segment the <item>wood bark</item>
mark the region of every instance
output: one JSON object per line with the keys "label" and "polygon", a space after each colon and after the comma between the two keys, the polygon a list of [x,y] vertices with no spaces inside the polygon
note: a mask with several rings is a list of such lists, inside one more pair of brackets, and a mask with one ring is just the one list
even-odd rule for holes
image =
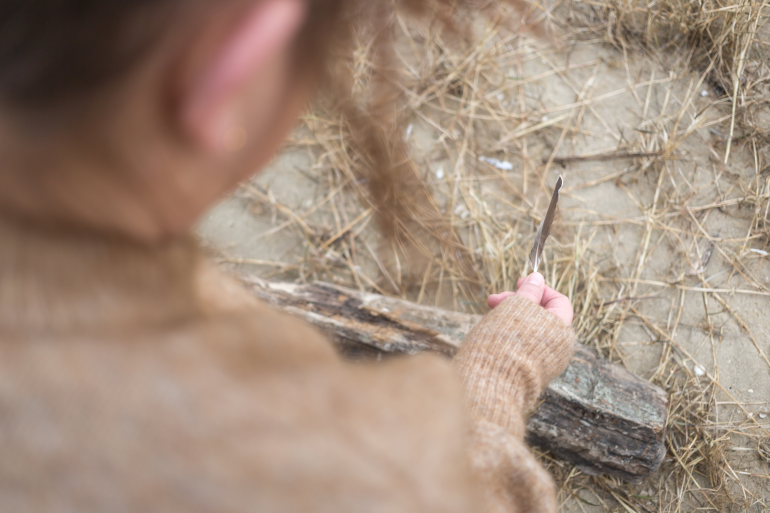
{"label": "wood bark", "polygon": [[[575,465],[585,472],[594,475],[613,475],[629,481],[641,480],[656,471],[665,456],[664,440],[667,415],[667,395],[663,390],[600,357],[591,348],[578,344],[574,358],[565,372],[547,387],[537,408],[530,415],[527,428],[528,441]],[[323,283],[305,285],[263,281],[253,277],[244,277],[243,281],[253,294],[275,307],[300,317],[324,331],[346,357],[380,359],[392,355],[432,351],[451,357],[481,316],[460,313],[419,305],[406,301]]]}

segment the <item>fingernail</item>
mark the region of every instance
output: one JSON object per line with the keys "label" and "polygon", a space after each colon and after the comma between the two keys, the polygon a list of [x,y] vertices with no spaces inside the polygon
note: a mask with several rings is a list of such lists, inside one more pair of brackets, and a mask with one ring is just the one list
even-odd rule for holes
{"label": "fingernail", "polygon": [[544,279],[542,275],[538,272],[535,272],[530,275],[526,279],[525,283],[530,284],[537,286],[540,286],[544,284]]}

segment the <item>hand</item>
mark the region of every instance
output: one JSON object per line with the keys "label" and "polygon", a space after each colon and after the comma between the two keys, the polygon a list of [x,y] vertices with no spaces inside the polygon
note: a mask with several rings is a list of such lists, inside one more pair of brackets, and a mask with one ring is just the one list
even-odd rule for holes
{"label": "hand", "polygon": [[573,308],[568,298],[550,287],[544,284],[544,278],[540,273],[535,272],[525,278],[519,279],[517,283],[517,292],[506,292],[490,295],[487,301],[489,307],[494,308],[507,298],[515,295],[523,297],[532,301],[549,311],[568,325],[571,325],[573,318]]}

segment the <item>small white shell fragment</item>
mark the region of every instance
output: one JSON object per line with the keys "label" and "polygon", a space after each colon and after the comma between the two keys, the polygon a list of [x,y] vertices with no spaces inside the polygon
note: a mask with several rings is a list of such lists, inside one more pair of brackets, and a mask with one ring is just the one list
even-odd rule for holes
{"label": "small white shell fragment", "polygon": [[410,137],[412,133],[413,129],[413,124],[410,123],[407,128],[404,140],[408,140]]}
{"label": "small white shell fragment", "polygon": [[503,101],[505,98],[504,94],[502,93],[498,93],[497,96],[496,96],[499,101]]}
{"label": "small white shell fragment", "polygon": [[462,205],[458,205],[455,209],[454,211],[455,215],[459,215],[461,219],[466,219],[469,215],[469,213],[467,209]]}
{"label": "small white shell fragment", "polygon": [[761,419],[763,419],[767,418],[767,414],[765,413],[760,413],[758,414]]}
{"label": "small white shell fragment", "polygon": [[749,251],[763,256],[767,256],[770,255],[767,251],[761,250],[760,249],[750,248]]}
{"label": "small white shell fragment", "polygon": [[508,171],[513,170],[513,163],[506,161],[501,161],[497,159],[481,156],[478,157],[479,160],[495,167],[501,170]]}
{"label": "small white shell fragment", "polygon": [[753,394],[754,392],[754,390],[752,389],[748,389],[748,393],[749,393]]}
{"label": "small white shell fragment", "polygon": [[436,171],[436,178],[440,180],[444,178],[444,172],[443,167],[439,167]]}
{"label": "small white shell fragment", "polygon": [[702,97],[705,97],[709,95],[709,93],[706,89],[702,90],[700,94],[701,94]]}
{"label": "small white shell fragment", "polygon": [[705,375],[705,369],[699,365],[695,365],[694,368],[694,372],[696,376],[700,377]]}

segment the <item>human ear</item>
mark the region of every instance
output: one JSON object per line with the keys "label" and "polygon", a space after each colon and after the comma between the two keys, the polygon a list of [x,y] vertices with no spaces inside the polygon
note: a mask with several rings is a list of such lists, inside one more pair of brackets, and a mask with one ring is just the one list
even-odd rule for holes
{"label": "human ear", "polygon": [[183,131],[197,144],[209,152],[225,152],[240,144],[245,136],[237,103],[238,95],[268,67],[272,59],[287,46],[294,37],[302,24],[306,8],[304,0],[258,0],[243,18],[234,24],[232,29],[205,61],[198,72],[193,75],[181,99],[180,119]]}

